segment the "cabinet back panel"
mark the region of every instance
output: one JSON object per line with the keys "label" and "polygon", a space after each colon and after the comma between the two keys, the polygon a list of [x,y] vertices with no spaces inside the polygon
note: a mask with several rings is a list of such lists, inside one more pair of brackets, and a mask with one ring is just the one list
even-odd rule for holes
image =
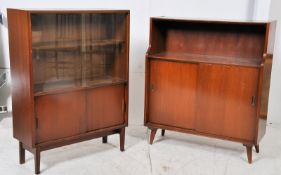
{"label": "cabinet back panel", "polygon": [[125,122],[125,87],[122,83],[122,85],[111,86],[99,88],[91,89],[87,90],[86,94],[87,108],[87,131],[98,130],[96,129],[106,128],[122,124],[126,123]]}
{"label": "cabinet back panel", "polygon": [[253,106],[252,101],[252,97],[257,95],[258,69],[252,68],[243,68],[235,66],[224,66],[201,64],[199,70],[198,110],[196,120],[196,130],[201,132],[241,139],[250,140],[254,140],[254,127],[256,120],[256,106]]}
{"label": "cabinet back panel", "polygon": [[152,43],[152,46],[156,46],[159,48],[156,49],[152,48],[152,50],[157,50],[156,52],[171,52],[184,53],[204,55],[216,56],[233,57],[246,58],[261,59],[263,55],[266,31],[266,24],[242,24],[236,23],[232,24],[216,23],[201,23],[181,21],[160,21],[162,20],[153,22],[152,27],[160,31],[158,34],[152,34],[153,40],[151,41],[155,42],[160,38],[159,42],[165,42],[163,48],[156,45]]}
{"label": "cabinet back panel", "polygon": [[62,94],[48,95],[36,97],[36,115],[38,119],[37,138],[37,142],[40,143],[53,140],[60,139],[71,136],[77,135],[86,132],[86,125],[85,118],[86,114],[85,91],[75,91],[77,92],[64,93]]}
{"label": "cabinet back panel", "polygon": [[193,126],[195,114],[196,91],[197,85],[197,74],[198,64],[185,64],[173,62],[161,61],[153,61],[153,59],[150,63],[150,73],[149,102],[149,122],[165,125],[193,129]]}

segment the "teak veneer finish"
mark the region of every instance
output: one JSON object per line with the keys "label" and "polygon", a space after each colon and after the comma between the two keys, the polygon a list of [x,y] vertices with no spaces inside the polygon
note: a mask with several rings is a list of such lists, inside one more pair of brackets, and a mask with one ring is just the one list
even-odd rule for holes
{"label": "teak veneer finish", "polygon": [[102,142],[107,143],[109,134],[120,134],[120,150],[124,152],[125,134],[125,128],[128,124],[128,114],[127,110],[128,102],[129,29],[130,15],[129,10],[84,10],[80,11],[40,10],[30,10],[8,9],[8,24],[10,49],[11,71],[13,81],[12,90],[13,124],[13,136],[19,140],[19,161],[22,165],[25,161],[25,149],[33,153],[35,162],[35,174],[40,173],[40,152],[47,150],[95,138],[102,137]]}
{"label": "teak veneer finish", "polygon": [[265,132],[271,69],[274,37],[276,22],[250,22],[214,21],[162,18],[151,18],[150,35],[150,44],[146,56],[146,72],[145,125],[151,129],[150,144],[152,144],[156,134],[157,129],[162,129],[161,135],[165,136],[165,129],[223,139],[242,143],[247,149],[248,162],[252,163],[252,147],[255,146],[256,152],[259,153],[259,143]]}

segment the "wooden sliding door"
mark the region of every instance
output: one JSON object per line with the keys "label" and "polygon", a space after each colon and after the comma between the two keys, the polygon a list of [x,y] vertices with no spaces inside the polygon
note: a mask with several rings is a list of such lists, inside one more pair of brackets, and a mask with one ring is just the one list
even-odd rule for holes
{"label": "wooden sliding door", "polygon": [[150,63],[150,74],[149,101],[149,118],[150,122],[163,125],[179,127],[182,128],[193,129],[196,106],[197,73],[198,65],[196,64],[192,64],[152,60]]}
{"label": "wooden sliding door", "polygon": [[86,132],[86,127],[85,118],[86,112],[85,95],[85,91],[74,91],[76,92],[71,92],[59,94],[46,95],[38,97],[36,97],[36,116],[38,121],[37,124],[37,133],[38,131],[37,139],[37,143],[40,143],[72,136],[84,133]]}
{"label": "wooden sliding door", "polygon": [[114,85],[106,87],[91,89],[88,90],[86,94],[87,108],[87,131],[91,131],[99,129],[106,128],[123,124],[125,124],[125,105],[126,107],[125,100],[125,86],[126,85],[123,84],[119,85]]}
{"label": "wooden sliding door", "polygon": [[258,69],[245,67],[204,64],[200,64],[199,69],[198,105],[196,120],[196,130],[200,132],[208,133],[223,136],[248,140],[252,140],[254,137],[254,128],[256,115],[256,102],[258,74]]}

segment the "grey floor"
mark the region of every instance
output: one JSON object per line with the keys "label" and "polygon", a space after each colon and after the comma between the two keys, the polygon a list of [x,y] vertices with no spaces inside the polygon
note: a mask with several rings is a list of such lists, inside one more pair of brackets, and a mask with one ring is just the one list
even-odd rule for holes
{"label": "grey floor", "polygon": [[[96,139],[51,150],[42,153],[41,162],[41,174],[52,175],[84,175],[165,175],[226,175],[276,175],[281,174],[281,126],[272,124],[268,126],[266,135],[260,145],[260,154],[253,152],[253,164],[248,165],[245,149],[241,144],[214,139],[167,131],[166,136],[161,137],[159,131],[155,139],[155,143],[151,146],[147,143],[148,133],[146,128],[142,126],[132,125],[127,128],[126,133],[126,152],[119,152],[119,135],[110,136],[107,144],[102,144],[101,139]],[[18,142],[12,136],[12,121],[10,117],[0,118],[0,174],[7,175],[31,175],[34,171],[34,165],[33,156],[28,152],[26,156],[26,162],[23,166],[18,163]]]}

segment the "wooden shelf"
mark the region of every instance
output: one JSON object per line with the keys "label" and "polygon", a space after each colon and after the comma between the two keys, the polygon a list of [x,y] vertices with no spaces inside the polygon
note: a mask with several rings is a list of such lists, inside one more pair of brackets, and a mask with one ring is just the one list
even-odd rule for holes
{"label": "wooden shelf", "polygon": [[107,78],[102,78],[91,80],[93,79],[80,80],[82,79],[70,80],[60,80],[42,83],[38,83],[34,85],[34,97],[39,96],[67,92],[81,90],[98,87],[114,85],[127,83],[128,81],[123,79],[112,77],[105,77]]}
{"label": "wooden shelf", "polygon": [[166,52],[162,52],[160,53],[148,55],[148,58],[165,60],[182,62],[201,63],[221,64],[234,65],[240,66],[255,67],[259,67],[261,64],[262,59],[254,58],[245,58],[233,57],[213,56],[208,55],[192,54],[184,53]]}
{"label": "wooden shelf", "polygon": [[120,45],[124,43],[126,43],[122,40],[117,40],[111,39],[109,40],[100,40],[86,41],[76,40],[57,42],[59,43],[51,42],[42,42],[33,44],[33,50],[38,51],[82,51],[83,46],[84,47],[86,48],[93,47],[91,48],[98,47],[117,45]]}

